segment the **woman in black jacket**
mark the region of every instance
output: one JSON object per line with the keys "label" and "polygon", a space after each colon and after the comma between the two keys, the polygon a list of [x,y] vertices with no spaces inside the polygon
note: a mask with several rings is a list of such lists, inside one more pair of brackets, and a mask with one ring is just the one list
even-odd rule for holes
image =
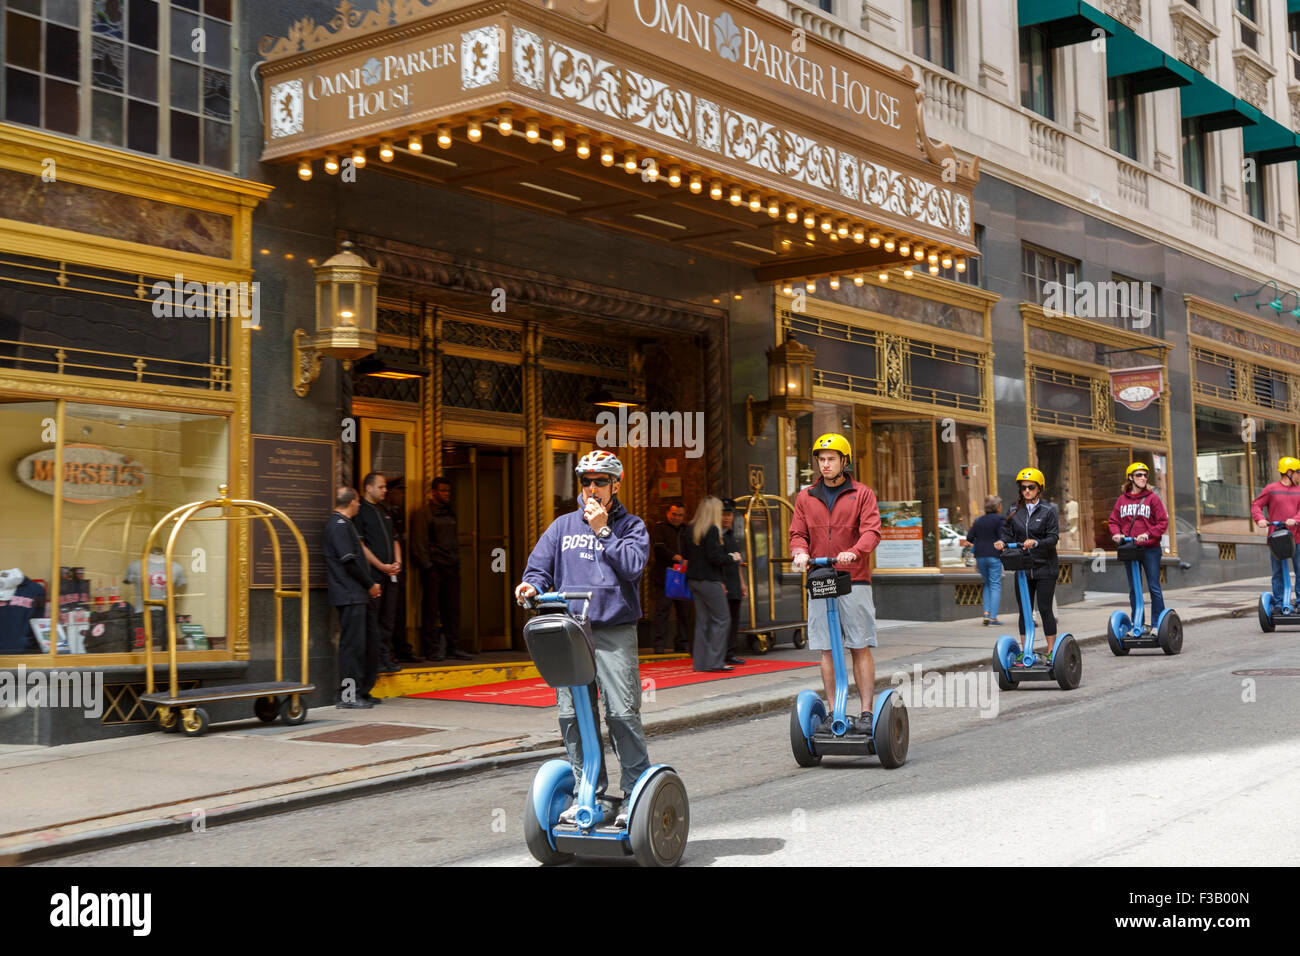
{"label": "woman in black jacket", "polygon": [[730,615],[724,583],[724,569],[741,561],[739,553],[729,553],[723,548],[721,527],[722,507],[720,499],[707,495],[698,506],[687,537],[687,581],[695,602],[695,637],[693,651],[694,671],[731,671],[733,667],[724,663],[727,649]]}
{"label": "woman in black jacket", "polygon": [[1021,603],[1019,586],[1015,590],[1019,613],[1020,645],[1028,651],[1033,649],[1025,647],[1026,615],[1032,615],[1036,595],[1048,648],[1047,653],[1050,660],[1056,639],[1057,623],[1053,610],[1053,599],[1059,568],[1056,549],[1059,536],[1059,520],[1055,505],[1042,500],[1044,476],[1037,468],[1024,468],[1015,476],[1020,496],[1002,526],[1000,538],[993,546],[1001,553],[1007,543],[1017,542],[1033,556],[1033,568],[1026,572],[1028,591],[1028,608]]}

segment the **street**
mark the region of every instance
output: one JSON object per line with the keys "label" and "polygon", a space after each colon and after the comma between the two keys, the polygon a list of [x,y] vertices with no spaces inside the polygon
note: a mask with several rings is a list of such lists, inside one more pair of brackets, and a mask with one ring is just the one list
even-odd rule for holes
{"label": "street", "polygon": [[[1157,865],[1272,865],[1294,863],[1300,853],[1300,730],[1300,644],[1295,630],[1263,635],[1252,615],[1187,627],[1183,653],[1171,659],[1154,650],[1115,659],[1103,643],[1084,647],[1083,684],[1071,693],[1044,682],[999,695],[999,716],[984,718],[974,708],[912,707],[909,761],[898,771],[883,770],[875,758],[826,758],[820,767],[800,771],[791,757],[786,712],[650,739],[651,759],[673,764],[688,786],[693,819],[683,865]],[[521,810],[536,765],[374,796],[53,861],[50,866],[206,866],[535,865],[522,843]],[[1233,673],[1287,668],[1281,675]]]}

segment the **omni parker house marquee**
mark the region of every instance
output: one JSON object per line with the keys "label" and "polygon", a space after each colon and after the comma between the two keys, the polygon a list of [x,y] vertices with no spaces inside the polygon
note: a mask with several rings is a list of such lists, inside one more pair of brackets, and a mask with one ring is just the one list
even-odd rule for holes
{"label": "omni parker house marquee", "polygon": [[[753,266],[760,281],[770,282],[884,268],[901,263],[904,241],[916,258],[963,260],[974,252],[970,199],[979,171],[924,135],[922,94],[909,69],[893,71],[824,42],[741,0],[385,0],[368,13],[344,3],[328,26],[299,20],[283,38],[263,38],[264,161],[296,162],[304,179],[324,163],[345,163],[358,147],[380,157],[388,172],[562,214]],[[468,141],[511,153],[510,173],[477,170],[467,177],[449,150]],[[634,203],[597,203],[574,196],[573,177],[612,182],[640,194]]]}

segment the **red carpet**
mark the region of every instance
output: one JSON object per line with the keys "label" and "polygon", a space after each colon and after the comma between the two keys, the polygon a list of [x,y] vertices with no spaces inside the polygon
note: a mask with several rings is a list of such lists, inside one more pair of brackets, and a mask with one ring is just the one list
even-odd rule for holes
{"label": "red carpet", "polygon": [[[689,659],[643,662],[640,666],[644,692],[651,688],[662,689],[734,677],[748,676],[792,669],[816,666],[816,662],[807,662],[750,660],[730,672],[716,673],[695,672]],[[408,695],[412,697],[538,707],[551,707],[556,705],[556,693],[539,678],[534,678]]]}

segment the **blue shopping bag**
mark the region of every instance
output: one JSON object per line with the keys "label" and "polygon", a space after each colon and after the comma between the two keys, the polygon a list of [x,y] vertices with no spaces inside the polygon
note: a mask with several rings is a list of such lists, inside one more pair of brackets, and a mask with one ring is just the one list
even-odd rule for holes
{"label": "blue shopping bag", "polygon": [[692,595],[687,584],[687,580],[684,572],[685,564],[679,564],[666,569],[665,584],[665,595],[671,600],[692,600]]}

